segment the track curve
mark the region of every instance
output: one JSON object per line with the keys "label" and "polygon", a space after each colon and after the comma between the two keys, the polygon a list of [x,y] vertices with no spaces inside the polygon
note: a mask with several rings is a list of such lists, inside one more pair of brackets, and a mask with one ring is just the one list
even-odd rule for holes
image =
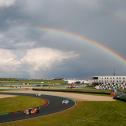
{"label": "track curve", "polygon": [[[23,111],[14,112],[3,115],[0,115],[0,123],[2,123],[14,121],[26,119],[37,117],[47,115],[53,113],[60,112],[72,107],[73,106],[75,105],[75,102],[72,100],[68,98],[61,97],[48,95],[41,95],[40,97],[39,95],[39,98],[45,99],[49,101],[49,104],[43,105],[45,106],[40,106],[40,112],[36,114],[32,115],[25,115],[23,112]],[[27,96],[38,97],[38,96],[35,96],[35,94],[19,93],[5,93],[1,92],[3,93],[0,92],[0,94],[18,95]],[[67,104],[62,104],[62,100],[65,100],[63,99],[68,99],[70,102]]]}

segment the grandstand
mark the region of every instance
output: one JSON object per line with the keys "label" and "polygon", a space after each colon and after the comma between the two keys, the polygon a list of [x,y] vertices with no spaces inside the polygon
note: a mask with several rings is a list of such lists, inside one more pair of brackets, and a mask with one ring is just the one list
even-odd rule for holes
{"label": "grandstand", "polygon": [[93,84],[97,86],[95,87],[98,89],[110,90],[115,89],[122,89],[122,90],[126,89],[126,76],[94,76],[93,79]]}

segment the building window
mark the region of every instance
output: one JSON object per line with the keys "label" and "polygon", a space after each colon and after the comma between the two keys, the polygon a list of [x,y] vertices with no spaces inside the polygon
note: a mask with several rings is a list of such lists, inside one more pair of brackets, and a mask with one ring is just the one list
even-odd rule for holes
{"label": "building window", "polygon": [[98,77],[93,77],[94,80],[98,79]]}

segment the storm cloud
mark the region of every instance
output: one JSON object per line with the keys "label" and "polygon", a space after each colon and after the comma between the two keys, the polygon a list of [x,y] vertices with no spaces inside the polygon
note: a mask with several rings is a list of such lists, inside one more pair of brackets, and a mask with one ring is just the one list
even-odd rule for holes
{"label": "storm cloud", "polygon": [[109,74],[113,74],[113,68],[115,68],[118,74],[126,74],[126,64],[119,59],[121,58],[114,56],[109,52],[94,45],[89,43],[87,40],[80,40],[76,35],[70,36],[61,32],[54,32],[46,31],[42,30],[43,27],[48,28],[55,29],[85,36],[100,43],[111,48],[125,57],[126,53],[125,49],[126,45],[125,41],[126,39],[125,32],[126,34],[126,1],[124,0],[119,1],[115,0],[110,1],[108,0],[90,0],[92,1],[84,0],[52,0],[54,1],[46,0],[0,0],[0,76],[4,77],[33,78],[53,78],[57,77],[74,78],[79,78],[83,79],[94,75]]}

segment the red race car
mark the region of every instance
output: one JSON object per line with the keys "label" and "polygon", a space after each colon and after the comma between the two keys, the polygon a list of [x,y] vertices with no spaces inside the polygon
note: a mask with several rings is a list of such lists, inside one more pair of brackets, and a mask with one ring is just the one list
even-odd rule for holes
{"label": "red race car", "polygon": [[40,109],[40,107],[35,107],[33,108],[29,108],[24,111],[24,114],[29,115],[30,115],[34,114],[39,113]]}

